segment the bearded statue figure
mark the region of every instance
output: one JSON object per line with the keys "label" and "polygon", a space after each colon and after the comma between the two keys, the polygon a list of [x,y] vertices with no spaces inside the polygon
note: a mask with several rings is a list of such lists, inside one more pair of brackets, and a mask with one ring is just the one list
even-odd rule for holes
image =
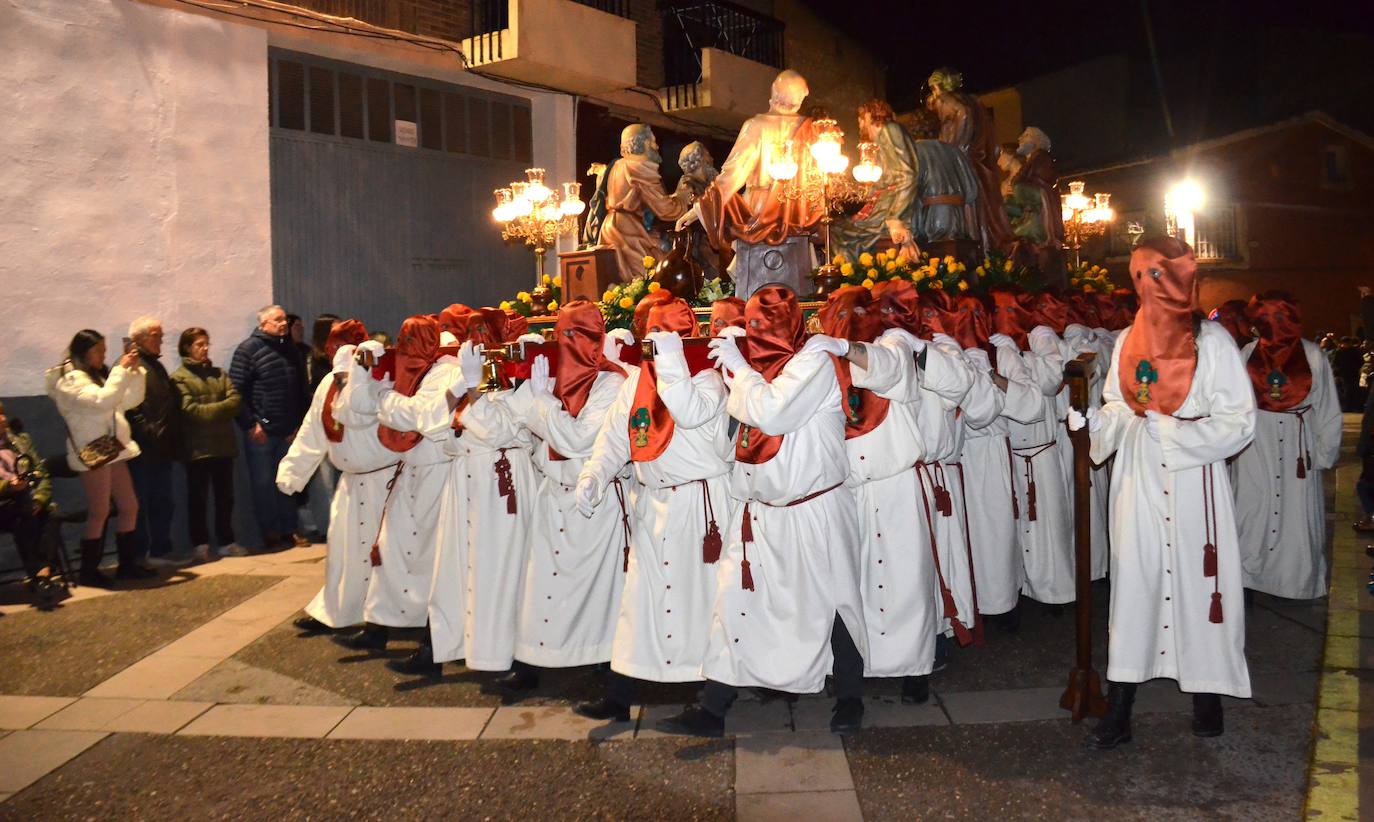
{"label": "bearded statue figure", "polygon": [[915,140],[895,120],[890,105],[875,98],[858,107],[858,118],[861,140],[875,143],[879,149],[878,161],[883,171],[872,199],[855,216],[837,221],[831,227],[831,244],[849,260],[854,260],[886,237],[911,259],[919,256],[921,243],[974,238],[978,226],[977,213],[980,184],[967,156],[952,146],[936,140]]}
{"label": "bearded statue figure", "polygon": [[[593,167],[593,172],[598,174],[598,186],[590,204],[583,244],[606,246],[615,249],[620,279],[627,282],[643,273],[643,258],[660,254],[661,237],[653,227],[655,220],[674,221],[684,212],[684,205],[664,190],[659,170],[660,158],[656,138],[648,125],[634,123],[622,130],[620,149],[621,157],[604,170]],[[591,227],[601,214],[597,236],[591,236]]]}
{"label": "bearded statue figure", "polygon": [[[768,283],[783,283],[802,293],[801,279],[815,267],[809,239],[822,219],[823,204],[808,197],[787,196],[788,190],[806,189],[806,183],[819,179],[820,172],[806,147],[814,137],[812,119],[799,113],[809,89],[805,80],[797,71],[783,70],[772,83],[769,112],[751,117],[743,126],[719,174],[677,224],[679,230],[698,220],[715,249],[733,248],[736,257],[731,265],[737,296],[746,299],[759,287]],[[794,165],[796,175],[790,180],[774,180],[769,165],[780,161]]]}
{"label": "bearded statue figure", "polygon": [[[682,174],[673,195],[683,207],[684,213],[691,208],[720,174],[708,149],[701,142],[695,141],[684,146],[679,155],[678,162]],[[702,227],[698,224],[686,229],[692,233],[691,257],[702,267],[704,279],[712,279],[721,276],[726,270],[734,253],[729,247],[718,251],[712,247]]]}
{"label": "bearded statue figure", "polygon": [[1011,229],[1003,209],[998,170],[996,165],[997,145],[989,116],[977,100],[961,91],[963,80],[962,75],[953,69],[943,68],[932,73],[927,82],[930,89],[927,105],[938,116],[940,123],[940,141],[956,147],[967,156],[979,180],[979,204],[978,211],[980,239],[985,251],[1009,252],[1013,241]]}
{"label": "bearded statue figure", "polygon": [[1063,249],[1065,237],[1056,165],[1050,152],[1050,139],[1040,128],[1027,127],[1017,140],[1016,156],[1019,160],[1009,178],[1013,198],[1007,209],[1016,239],[1013,254],[1024,263],[1038,267],[1049,283],[1062,285],[1066,275]]}

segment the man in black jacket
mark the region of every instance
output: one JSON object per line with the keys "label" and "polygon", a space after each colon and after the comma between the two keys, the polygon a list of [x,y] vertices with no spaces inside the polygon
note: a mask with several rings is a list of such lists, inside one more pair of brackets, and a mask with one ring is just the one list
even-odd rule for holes
{"label": "man in black jacket", "polygon": [[275,480],[278,464],[286,453],[304,416],[306,405],[303,381],[304,368],[300,353],[287,333],[288,327],[286,314],[280,306],[270,305],[258,311],[258,327],[235,351],[228,375],[243,399],[237,422],[244,433],[244,449],[256,516],[265,549],[272,550],[309,544],[297,534],[297,508],[291,498],[277,490]]}
{"label": "man in black jacket", "polygon": [[[128,334],[139,355],[146,377],[144,402],[125,414],[141,455],[129,462],[129,468],[139,502],[137,529],[140,558],[161,565],[183,565],[190,557],[175,557],[172,553],[171,527],[173,516],[173,467],[181,457],[180,397],[161,361],[163,329],[157,318],[145,316],[132,321]],[[127,567],[121,565],[117,575],[123,578],[142,578],[157,575],[141,561]]]}

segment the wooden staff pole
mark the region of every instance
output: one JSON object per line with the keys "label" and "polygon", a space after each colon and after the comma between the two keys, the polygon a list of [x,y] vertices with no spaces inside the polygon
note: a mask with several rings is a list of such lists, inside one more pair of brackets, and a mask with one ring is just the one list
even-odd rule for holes
{"label": "wooden staff pole", "polygon": [[[1102,693],[1100,678],[1092,663],[1091,524],[1091,481],[1090,434],[1085,425],[1081,430],[1068,432],[1073,452],[1073,484],[1076,606],[1076,663],[1070,673],[1067,686],[1060,700],[1061,708],[1070,711],[1072,721],[1077,723],[1087,716],[1099,717],[1105,713],[1106,703]],[[1071,407],[1086,415],[1089,403],[1089,382],[1096,356],[1085,352],[1065,365],[1064,379],[1069,388]]]}

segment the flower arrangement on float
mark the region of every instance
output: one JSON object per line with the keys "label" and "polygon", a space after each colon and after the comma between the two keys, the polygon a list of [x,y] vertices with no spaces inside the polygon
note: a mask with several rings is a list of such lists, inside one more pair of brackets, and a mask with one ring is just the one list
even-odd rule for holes
{"label": "flower arrangement on float", "polygon": [[987,254],[981,264],[975,268],[981,290],[999,286],[1019,286],[1031,291],[1040,291],[1042,286],[1042,278],[1038,269],[1017,262],[1008,256],[992,250]]}
{"label": "flower arrangement on float", "polygon": [[882,251],[863,252],[853,262],[838,254],[831,263],[838,267],[843,285],[856,285],[870,288],[883,281],[903,279],[913,282],[919,290],[968,290],[971,286],[967,276],[967,265],[951,256],[935,257],[923,253],[919,259],[913,259],[893,248]]}
{"label": "flower arrangement on float", "polygon": [[1115,287],[1106,268],[1102,266],[1084,261],[1076,265],[1070,263],[1066,266],[1070,287],[1075,290],[1080,290],[1086,293],[1111,293]]}
{"label": "flower arrangement on float", "polygon": [[551,314],[555,312],[562,303],[561,275],[550,276],[543,275],[542,280],[544,287],[549,291],[549,301],[545,312],[536,311],[536,306],[530,291],[521,291],[516,294],[514,299],[502,301],[498,306],[503,310],[512,310],[527,318],[544,313]]}

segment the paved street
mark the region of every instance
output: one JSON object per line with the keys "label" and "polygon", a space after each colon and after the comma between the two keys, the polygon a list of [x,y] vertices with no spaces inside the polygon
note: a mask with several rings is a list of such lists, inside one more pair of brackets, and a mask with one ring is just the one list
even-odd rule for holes
{"label": "paved street", "polygon": [[[1347,460],[1333,478],[1333,603],[1283,601],[1258,594],[1247,610],[1247,647],[1255,699],[1227,700],[1226,735],[1206,741],[1188,733],[1190,698],[1162,680],[1141,688],[1133,744],[1106,754],[1082,749],[1085,727],[1072,725],[1056,703],[1073,656],[1073,612],[1058,616],[1023,600],[1023,625],[1015,635],[989,630],[986,647],[961,649],[935,678],[929,705],[901,706],[896,682],[870,681],[865,731],[842,740],[826,730],[831,700],[819,694],[795,702],[748,693],[735,708],[722,742],[661,736],[653,723],[692,697],[691,687],[647,687],[630,723],[602,725],[572,715],[569,704],[598,692],[601,673],[580,668],[548,676],[531,700],[507,707],[479,689],[488,676],[449,665],[441,681],[416,683],[387,670],[381,656],[349,654],[322,636],[299,638],[289,623],[321,583],[323,546],[218,562],[188,570],[163,584],[109,594],[84,589],[55,612],[33,612],[12,588],[0,593],[0,819],[265,817],[766,819],[1059,818],[1241,819],[1358,818],[1359,804],[1374,810],[1373,778],[1360,758],[1361,699],[1373,661],[1374,599],[1363,590],[1370,563],[1350,528],[1356,467]],[[1096,586],[1098,663],[1102,665],[1108,587]],[[387,657],[408,654],[416,635],[395,642]]]}

